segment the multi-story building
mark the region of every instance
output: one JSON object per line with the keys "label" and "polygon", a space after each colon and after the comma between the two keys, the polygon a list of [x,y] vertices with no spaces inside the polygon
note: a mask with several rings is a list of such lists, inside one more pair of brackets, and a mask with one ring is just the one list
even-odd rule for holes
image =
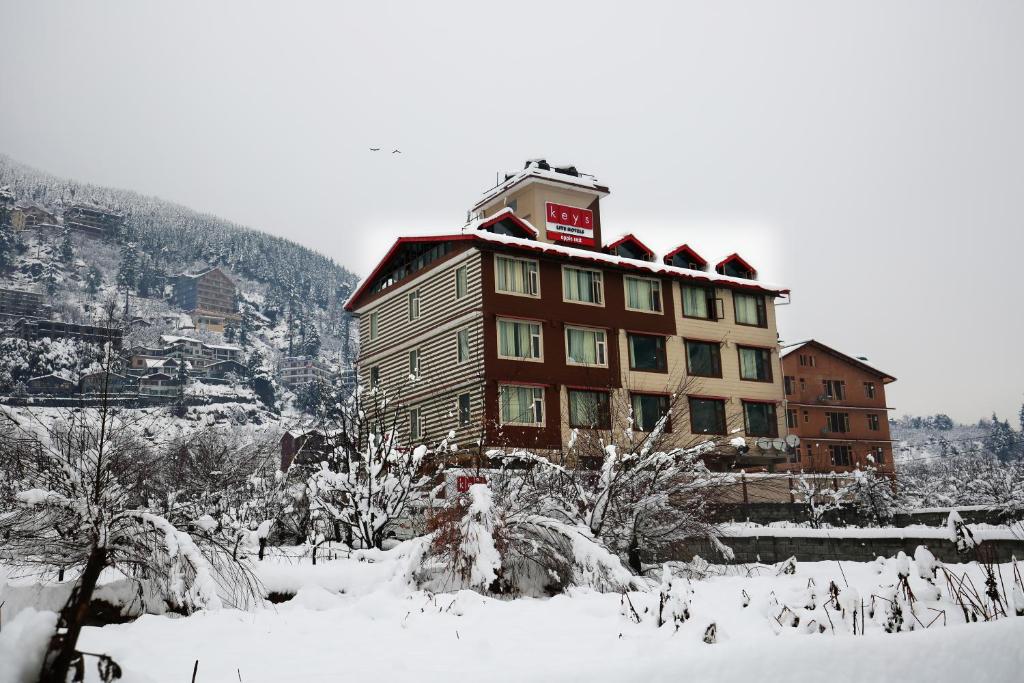
{"label": "multi-story building", "polygon": [[56,223],[56,219],[54,215],[43,207],[32,202],[17,202],[10,214],[10,222],[13,229],[18,231],[35,228],[42,225],[52,225]]}
{"label": "multi-story building", "polygon": [[41,293],[28,290],[5,288],[0,288],[0,315],[19,317],[39,317],[47,315],[50,309],[44,302],[44,297]]}
{"label": "multi-story building", "polygon": [[110,342],[113,348],[120,349],[122,342],[122,330],[119,328],[69,323],[60,321],[20,319],[14,326],[14,334],[28,341],[32,341],[43,338],[60,339],[77,339],[92,343],[103,343]]}
{"label": "multi-story building", "polygon": [[799,436],[801,441],[795,460],[788,468],[809,471],[847,471],[857,468],[864,469],[870,456],[880,471],[893,472],[892,448],[884,386],[895,381],[894,377],[875,368],[862,359],[846,355],[815,340],[810,340],[785,347],[782,352],[788,432]]}
{"label": "multi-story building", "polygon": [[280,380],[287,386],[293,389],[313,381],[320,380],[330,382],[333,376],[333,371],[328,364],[313,356],[284,356],[279,363],[278,372]]}
{"label": "multi-story building", "polygon": [[182,274],[174,278],[174,301],[181,307],[191,313],[195,324],[199,328],[222,332],[227,322],[237,322],[240,318],[237,312],[237,286],[220,268],[214,267],[195,274]]}
{"label": "multi-story building", "polygon": [[[228,372],[238,372],[245,368],[241,363],[241,347],[227,345],[209,344],[198,339],[171,335],[160,335],[163,346],[157,347],[136,346],[131,349],[130,371],[138,374],[179,367],[176,362],[187,362],[191,373],[195,376],[202,376],[210,373],[223,375]],[[173,366],[168,363],[175,362]]]}
{"label": "multi-story building", "polygon": [[111,237],[116,236],[124,222],[124,216],[117,211],[89,202],[81,202],[75,204],[64,211],[63,219],[64,227],[97,237]]}
{"label": "multi-story building", "polygon": [[711,271],[691,247],[679,247],[661,261],[632,234],[603,246],[599,201],[609,189],[571,167],[557,169],[536,160],[485,194],[474,207],[472,223],[454,234],[399,238],[345,306],[358,318],[360,339],[359,382],[401,396],[407,439],[434,442],[454,430],[461,444],[481,442],[486,446],[557,449],[583,434],[619,435],[624,428],[647,433],[667,414],[667,439],[683,446],[707,439],[708,435],[742,437],[751,450],[737,460],[762,465],[781,460],[778,450],[754,445],[765,436],[774,442],[784,430],[783,397],[774,303],[789,290],[755,280],[756,272],[735,253]]}

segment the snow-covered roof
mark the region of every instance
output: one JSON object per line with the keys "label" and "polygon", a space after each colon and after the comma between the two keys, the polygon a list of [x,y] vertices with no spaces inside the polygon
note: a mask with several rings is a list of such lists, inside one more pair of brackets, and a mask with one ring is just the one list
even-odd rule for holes
{"label": "snow-covered roof", "polygon": [[574,186],[595,192],[602,196],[608,195],[609,191],[607,187],[600,184],[595,176],[587,174],[573,175],[555,170],[557,168],[573,168],[569,166],[552,165],[549,169],[542,168],[541,163],[547,163],[540,159],[528,160],[524,168],[485,192],[475,204],[473,208],[477,209],[488,203],[489,201],[529,178],[535,178],[555,183]]}
{"label": "snow-covered roof", "polygon": [[854,365],[861,366],[868,371],[883,378],[884,382],[888,383],[896,380],[896,378],[888,373],[872,365],[868,362],[860,358],[848,355],[813,338],[789,344],[783,345],[780,351],[780,358],[785,358],[795,352],[808,346],[812,345],[849,363]]}
{"label": "snow-covered roof", "polygon": [[790,290],[783,286],[765,282],[727,276],[719,273],[688,269],[655,262],[628,258],[606,253],[528,239],[497,234],[477,229],[482,221],[491,219],[478,219],[467,225],[462,233],[455,234],[407,237],[400,237],[373,270],[360,284],[346,302],[345,309],[352,310],[356,301],[362,296],[398,248],[404,243],[459,241],[480,241],[528,251],[538,252],[591,263],[598,263],[628,270],[641,271],[696,282],[775,295],[788,294]]}

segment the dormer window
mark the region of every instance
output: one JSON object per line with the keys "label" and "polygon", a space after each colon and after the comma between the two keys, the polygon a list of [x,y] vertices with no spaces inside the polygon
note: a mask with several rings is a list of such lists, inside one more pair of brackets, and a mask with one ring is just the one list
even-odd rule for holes
{"label": "dormer window", "polygon": [[490,232],[494,234],[533,240],[537,238],[537,232],[532,226],[516,216],[514,212],[518,204],[513,200],[511,204],[497,213],[481,222],[477,229]]}
{"label": "dormer window", "polygon": [[707,261],[691,248],[684,243],[664,256],[663,260],[666,265],[693,270],[705,271],[707,267]]}
{"label": "dormer window", "polygon": [[734,253],[721,261],[716,265],[715,270],[720,274],[732,277],[747,279],[756,279],[757,271],[738,254]]}
{"label": "dormer window", "polygon": [[653,251],[632,234],[629,234],[604,247],[606,252],[618,256],[636,260],[649,261],[654,261],[655,256]]}

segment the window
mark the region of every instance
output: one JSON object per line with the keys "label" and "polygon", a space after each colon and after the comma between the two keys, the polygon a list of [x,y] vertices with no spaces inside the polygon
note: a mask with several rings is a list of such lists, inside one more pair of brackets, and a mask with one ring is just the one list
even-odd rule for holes
{"label": "window", "polygon": [[563,267],[563,297],[567,301],[597,305],[603,305],[603,274],[599,271],[569,267]]}
{"label": "window", "polygon": [[460,363],[467,361],[470,356],[470,350],[469,329],[462,329],[457,331],[457,361]]}
{"label": "window", "polygon": [[569,423],[572,428],[610,429],[611,423],[609,405],[609,397],[608,392],[570,389],[568,393],[569,415]]}
{"label": "window", "polygon": [[725,401],[720,399],[699,398],[689,397],[691,432],[695,434],[718,434],[722,435],[726,434]]}
{"label": "window", "polygon": [[828,445],[829,452],[832,465],[846,466],[850,466],[851,463],[852,449],[849,445],[843,444],[836,445]]}
{"label": "window", "polygon": [[408,312],[409,320],[412,321],[417,320],[420,316],[420,294],[419,290],[413,290],[408,295]]}
{"label": "window", "polygon": [[830,400],[842,400],[846,398],[846,392],[845,381],[841,380],[822,380],[823,389],[824,393],[824,397]]}
{"label": "window", "polygon": [[693,376],[712,377],[722,377],[720,350],[720,343],[688,340],[684,340],[688,373]]}
{"label": "window", "polygon": [[460,426],[466,426],[470,424],[471,396],[469,393],[465,393],[458,396],[458,418]]}
{"label": "window", "polygon": [[793,394],[795,390],[795,378],[792,376],[784,376],[784,390],[786,395],[788,396]]}
{"label": "window", "polygon": [[844,433],[849,432],[849,414],[837,412],[826,412],[826,431],[836,433]]}
{"label": "window", "polygon": [[409,352],[409,373],[412,375],[419,375],[420,371],[420,357],[418,349],[414,349]]}
{"label": "window", "polygon": [[803,354],[799,354],[799,362],[800,366],[811,367],[815,367],[815,358],[813,355]]}
{"label": "window", "polygon": [[867,417],[868,429],[871,431],[880,431],[880,420],[878,414],[868,414]]}
{"label": "window", "polygon": [[878,446],[870,449],[868,456],[874,459],[875,464],[884,464],[885,460],[885,451],[882,446]]}
{"label": "window", "polygon": [[500,389],[500,400],[501,420],[502,424],[514,424],[532,426],[542,426],[544,422],[544,389],[539,387],[533,387],[514,385],[502,385]]}
{"label": "window", "polygon": [[798,427],[798,411],[795,409],[787,409],[787,428],[794,429]]}
{"label": "window", "polygon": [[741,380],[772,382],[771,357],[770,349],[738,346],[740,373]]}
{"label": "window", "polygon": [[496,288],[498,292],[535,297],[539,296],[539,284],[538,261],[496,255],[495,259],[496,271]]}
{"label": "window", "polygon": [[377,365],[370,368],[370,385],[371,389],[379,388],[380,384],[380,369]]}
{"label": "window", "polygon": [[803,412],[804,423],[809,423],[809,411],[805,410]]}
{"label": "window", "polygon": [[572,365],[607,366],[606,333],[602,330],[598,330],[582,328],[566,327],[566,355],[567,363]]}
{"label": "window", "polygon": [[865,396],[870,399],[874,399],[876,395],[875,382],[863,382]]}
{"label": "window", "polygon": [[378,335],[378,311],[371,311],[369,320],[370,334],[370,339],[375,340]]}
{"label": "window", "polygon": [[658,280],[625,276],[624,281],[626,292],[626,310],[657,313],[662,312],[661,284]]}
{"label": "window", "polygon": [[468,267],[464,265],[457,268],[455,272],[455,293],[456,299],[461,299],[467,294],[468,280]]}
{"label": "window", "polygon": [[420,408],[411,408],[409,411],[409,430],[411,439],[417,439],[421,438],[422,434],[421,411]]}
{"label": "window", "polygon": [[684,317],[714,320],[718,318],[716,307],[715,290],[712,288],[688,285],[682,285],[682,304]]}
{"label": "window", "polygon": [[[634,428],[639,431],[650,432],[656,427],[659,420],[668,415],[669,409],[669,398],[664,395],[633,393],[631,397],[631,403]],[[669,425],[666,420],[665,431],[670,431]]]}
{"label": "window", "polygon": [[751,436],[757,436],[778,437],[778,428],[776,416],[776,407],[774,403],[767,403],[743,401],[743,406],[746,435]]}
{"label": "window", "polygon": [[539,323],[522,321],[504,320],[498,319],[498,354],[500,358],[524,360],[542,360],[541,334],[541,327]]}
{"label": "window", "polygon": [[764,296],[747,294],[737,292],[733,294],[735,313],[735,319],[737,324],[761,327],[767,327],[766,305]]}
{"label": "window", "polygon": [[667,372],[667,365],[665,349],[665,338],[660,336],[629,334],[628,339],[630,369],[638,371],[659,372]]}

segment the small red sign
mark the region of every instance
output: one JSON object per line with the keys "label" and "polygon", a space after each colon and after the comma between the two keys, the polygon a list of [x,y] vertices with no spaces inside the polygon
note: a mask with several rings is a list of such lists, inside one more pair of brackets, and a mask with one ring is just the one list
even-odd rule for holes
{"label": "small red sign", "polygon": [[593,212],[586,209],[549,202],[546,205],[546,227],[549,238],[558,242],[580,246],[595,246]]}

